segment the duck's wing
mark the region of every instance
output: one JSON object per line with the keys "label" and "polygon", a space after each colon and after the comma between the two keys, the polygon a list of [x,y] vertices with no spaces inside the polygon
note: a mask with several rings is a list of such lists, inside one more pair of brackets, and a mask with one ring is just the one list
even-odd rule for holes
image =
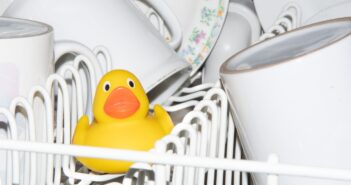
{"label": "duck's wing", "polygon": [[155,105],[154,108],[154,115],[157,120],[158,118],[158,121],[162,126],[166,133],[170,133],[174,126],[170,116],[169,115],[165,109],[163,109],[163,107],[159,105]]}
{"label": "duck's wing", "polygon": [[72,143],[78,145],[84,145],[85,141],[85,139],[87,132],[89,128],[89,120],[88,116],[84,115],[79,119],[79,120],[76,126],[75,131],[73,137]]}

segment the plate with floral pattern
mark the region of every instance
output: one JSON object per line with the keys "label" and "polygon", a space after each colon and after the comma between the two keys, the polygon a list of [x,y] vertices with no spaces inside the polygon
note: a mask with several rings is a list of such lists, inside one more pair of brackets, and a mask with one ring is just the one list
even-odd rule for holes
{"label": "plate with floral pattern", "polygon": [[[224,23],[225,18],[228,10],[229,0],[165,0],[165,2],[178,19],[183,33],[183,37],[181,45],[177,50],[179,55],[192,65],[192,71],[191,75],[195,74],[205,61],[215,44],[218,38]],[[164,23],[158,14],[141,2],[136,1],[138,6],[144,14],[146,14],[149,19],[165,38],[166,40],[170,40],[171,36],[166,25],[161,26],[160,23]],[[155,20],[155,16],[157,16],[159,20]]]}
{"label": "plate with floral pattern", "polygon": [[[180,22],[181,26],[186,26],[183,29],[183,41],[178,51],[178,54],[191,64],[193,69],[191,75],[195,74],[203,64],[213,48],[218,38],[224,23],[225,18],[228,10],[229,0],[198,0],[196,11],[192,11],[193,13],[192,17],[188,15],[188,19],[187,28],[185,23],[181,19]],[[167,0],[166,3],[168,3],[170,0]],[[177,0],[171,0],[173,1],[177,1]],[[172,9],[172,6],[169,7]]]}

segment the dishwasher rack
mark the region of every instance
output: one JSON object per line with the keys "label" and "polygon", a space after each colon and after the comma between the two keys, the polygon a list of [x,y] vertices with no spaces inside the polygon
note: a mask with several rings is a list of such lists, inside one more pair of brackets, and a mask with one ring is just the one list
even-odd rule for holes
{"label": "dishwasher rack", "polygon": [[[75,58],[59,67],[56,73],[51,75],[47,80],[45,87],[37,86],[31,90],[28,97],[19,97],[14,99],[9,108],[0,108],[0,114],[7,118],[8,128],[8,140],[0,140],[0,150],[7,150],[7,164],[6,184],[28,184],[32,185],[41,184],[88,184],[108,182],[124,175],[123,184],[168,184],[177,185],[185,184],[189,185],[196,184],[223,184],[246,185],[250,183],[248,172],[263,173],[267,174],[267,185],[278,185],[279,175],[286,175],[345,180],[351,181],[351,170],[320,168],[280,164],[278,156],[274,154],[268,156],[268,161],[264,162],[244,160],[241,147],[229,109],[227,97],[219,82],[215,84],[201,84],[196,86],[183,88],[175,96],[170,98],[164,107],[169,112],[176,112],[187,108],[191,111],[185,115],[183,120],[175,126],[171,134],[167,135],[156,143],[154,148],[147,152],[91,147],[71,145],[71,139],[77,120],[85,113],[92,119],[91,101],[94,96],[97,81],[103,73],[111,70],[111,59],[106,48],[99,46],[92,50],[81,45],[82,50],[89,50],[92,55],[86,56],[82,55],[78,52],[74,52]],[[98,174],[91,172],[75,163],[73,156],[89,157],[132,161],[136,162],[126,174],[119,175],[111,174]],[[36,133],[38,125],[35,125],[36,120],[41,119],[35,116],[37,109],[33,107],[35,97],[40,97],[45,109],[45,114],[41,113],[42,119],[46,120],[45,133]],[[17,107],[24,109],[27,120],[26,138],[22,139],[18,138],[16,118]],[[44,135],[44,140],[40,141],[37,140],[39,134]],[[190,81],[194,81],[202,75],[197,74]]]}

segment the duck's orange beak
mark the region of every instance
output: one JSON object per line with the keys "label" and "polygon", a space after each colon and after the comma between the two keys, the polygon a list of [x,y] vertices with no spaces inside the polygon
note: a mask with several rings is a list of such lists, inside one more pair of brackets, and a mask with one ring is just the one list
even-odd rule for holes
{"label": "duck's orange beak", "polygon": [[140,103],[137,98],[133,93],[132,91],[127,88],[123,87],[119,87],[115,89],[114,89],[107,99],[107,100],[104,106],[104,110],[106,114],[112,117],[117,118],[125,118],[132,115],[133,114],[137,111],[140,105]]}

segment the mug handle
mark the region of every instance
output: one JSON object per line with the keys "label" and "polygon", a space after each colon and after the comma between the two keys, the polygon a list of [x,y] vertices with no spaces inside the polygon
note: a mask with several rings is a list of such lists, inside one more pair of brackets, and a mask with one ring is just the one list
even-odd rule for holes
{"label": "mug handle", "polygon": [[180,45],[182,41],[182,30],[179,22],[177,18],[172,12],[167,5],[163,0],[146,0],[146,2],[150,4],[163,19],[170,30],[169,30],[172,37],[170,42],[168,43],[172,48],[177,49]]}
{"label": "mug handle", "polygon": [[104,74],[100,66],[96,56],[94,52],[91,49],[84,45],[78,42],[69,40],[61,40],[55,42],[55,54],[54,52],[55,60],[53,61],[57,62],[59,58],[61,58],[63,55],[71,53],[71,54],[80,55],[84,55],[91,62],[94,67],[96,74],[97,77],[101,77]]}

